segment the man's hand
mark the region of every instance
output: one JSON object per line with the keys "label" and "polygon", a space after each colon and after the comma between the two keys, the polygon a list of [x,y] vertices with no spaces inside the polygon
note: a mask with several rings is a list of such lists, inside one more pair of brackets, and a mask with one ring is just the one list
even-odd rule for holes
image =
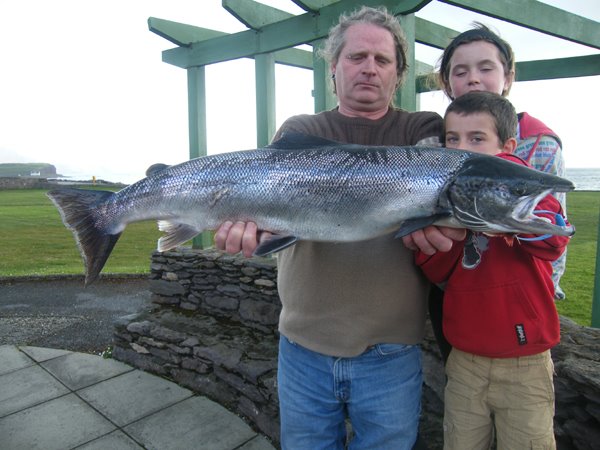
{"label": "man's hand", "polygon": [[252,256],[259,243],[271,236],[271,233],[258,230],[257,225],[253,222],[235,222],[227,221],[222,224],[216,232],[214,237],[216,249],[227,251],[227,253],[234,254],[241,252],[246,257]]}
{"label": "man's hand", "polygon": [[428,255],[433,255],[438,251],[447,252],[451,249],[454,241],[461,241],[465,239],[466,235],[466,229],[458,228],[453,228],[441,226],[429,226],[423,229],[418,230],[402,238],[405,246],[412,250],[419,250]]}

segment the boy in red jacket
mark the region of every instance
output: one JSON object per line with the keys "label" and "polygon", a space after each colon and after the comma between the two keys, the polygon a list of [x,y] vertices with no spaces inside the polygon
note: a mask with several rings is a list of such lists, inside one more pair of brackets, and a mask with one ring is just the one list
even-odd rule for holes
{"label": "boy in red jacket", "polygon": [[[553,425],[554,408],[553,367],[549,349],[559,343],[560,333],[559,318],[555,307],[551,262],[562,254],[568,242],[567,237],[551,236],[535,241],[536,236],[522,235],[516,237],[492,236],[470,231],[463,243],[456,243],[449,252],[430,255],[416,252],[416,262],[430,280],[444,288],[443,329],[445,336],[453,347],[446,365],[447,383],[445,391],[444,449],[489,449],[496,429],[497,449],[538,448],[555,448]],[[517,117],[514,107],[504,98],[491,92],[471,92],[454,100],[445,114],[445,146],[451,148],[458,148],[493,155],[525,165],[524,161],[510,153],[516,148]],[[538,214],[555,223],[563,218],[560,203],[549,194],[536,207]]]}

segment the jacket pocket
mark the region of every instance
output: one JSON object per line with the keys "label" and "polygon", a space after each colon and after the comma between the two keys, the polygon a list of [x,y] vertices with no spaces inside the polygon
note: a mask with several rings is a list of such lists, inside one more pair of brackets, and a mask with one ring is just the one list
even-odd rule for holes
{"label": "jacket pocket", "polygon": [[473,289],[459,286],[448,285],[445,293],[443,326],[444,332],[451,343],[457,348],[467,352],[489,356],[500,356],[518,351],[521,346],[538,341],[539,337],[538,323],[538,315],[526,293],[518,282]]}

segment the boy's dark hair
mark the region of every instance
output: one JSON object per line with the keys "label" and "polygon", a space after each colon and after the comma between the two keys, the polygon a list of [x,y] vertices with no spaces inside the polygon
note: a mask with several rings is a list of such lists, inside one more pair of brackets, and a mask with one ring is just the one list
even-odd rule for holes
{"label": "boy's dark hair", "polygon": [[485,113],[489,114],[493,117],[497,133],[501,144],[505,143],[508,139],[516,137],[517,131],[518,120],[516,111],[513,105],[505,98],[495,93],[484,91],[473,91],[463,95],[452,101],[445,113],[445,117],[451,112],[461,115],[469,115],[475,113]]}

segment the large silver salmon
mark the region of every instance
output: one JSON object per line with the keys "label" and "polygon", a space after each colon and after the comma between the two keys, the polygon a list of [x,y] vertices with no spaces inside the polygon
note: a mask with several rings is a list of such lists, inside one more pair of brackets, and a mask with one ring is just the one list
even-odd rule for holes
{"label": "large silver salmon", "polygon": [[256,255],[263,255],[281,250],[299,240],[346,242],[364,240],[394,232],[398,237],[433,223],[439,223],[493,233],[516,233],[573,235],[574,227],[554,225],[534,215],[533,210],[541,198],[551,192],[566,192],[575,188],[570,181],[544,173],[495,157],[441,148],[368,146],[345,144],[294,133],[264,148],[202,157],[179,164],[155,170],[145,178],[117,192],[70,189],[55,189],[47,194],[60,211],[64,223],[73,232],[85,264],[86,284],[93,282],[99,274],[120,235],[129,223],[150,219],[159,219],[159,229],[166,233],[158,240],[158,251],[164,251],[183,243],[203,231],[216,228],[225,221],[255,221],[260,229],[272,231],[276,235],[256,249]]}

